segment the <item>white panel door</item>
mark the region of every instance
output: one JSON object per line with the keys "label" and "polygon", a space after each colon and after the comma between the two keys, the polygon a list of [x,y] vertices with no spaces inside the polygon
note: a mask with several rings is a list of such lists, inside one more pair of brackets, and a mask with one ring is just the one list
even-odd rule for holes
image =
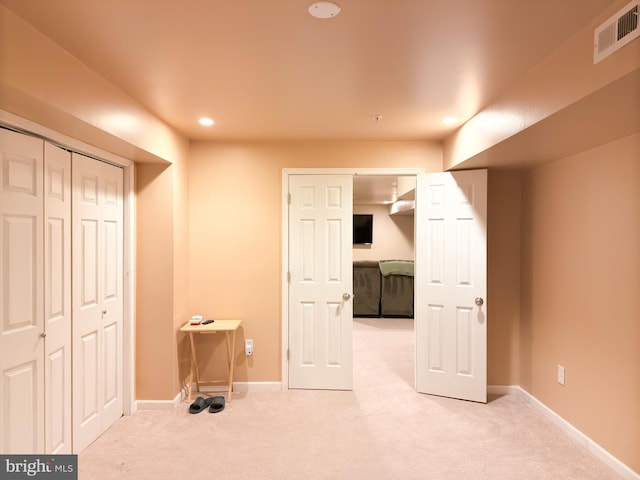
{"label": "white panel door", "polygon": [[289,212],[289,388],[351,390],[353,383],[352,334],[352,175],[289,175],[290,206]]}
{"label": "white panel door", "polygon": [[45,143],[44,150],[44,317],[46,335],[44,356],[45,366],[45,452],[53,454],[72,454],[71,431],[71,389],[72,385],[71,368],[71,192],[71,153],[49,143]]}
{"label": "white panel door", "polygon": [[123,411],[122,385],[123,261],[123,173],[120,168],[74,153],[72,157],[73,177],[72,181],[73,203],[72,237],[74,246],[73,279],[73,368],[74,372],[73,401],[73,452],[80,452],[121,416]]}
{"label": "white panel door", "polygon": [[416,287],[415,291],[416,317],[416,389],[420,392],[486,403],[486,337],[487,333],[486,298],[486,271],[487,170],[476,170],[418,175],[416,198]]}
{"label": "white panel door", "polygon": [[43,311],[43,141],[0,128],[0,251],[0,388],[1,409],[0,424],[0,452],[8,454],[38,454],[44,452],[44,411],[42,407],[44,398]]}

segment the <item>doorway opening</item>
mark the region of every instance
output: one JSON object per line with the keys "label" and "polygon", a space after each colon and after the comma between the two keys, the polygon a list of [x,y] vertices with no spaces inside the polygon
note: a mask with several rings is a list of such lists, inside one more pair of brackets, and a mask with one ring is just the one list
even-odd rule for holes
{"label": "doorway opening", "polygon": [[[415,383],[414,293],[413,265],[415,261],[415,175],[404,176],[392,175],[356,175],[353,179],[353,215],[366,215],[372,218],[371,232],[372,242],[360,245],[354,238],[353,253],[353,349],[354,391],[365,392],[373,388],[379,389],[389,387],[414,389]],[[396,260],[403,270],[390,275],[388,271]],[[390,267],[383,272],[380,265]]]}

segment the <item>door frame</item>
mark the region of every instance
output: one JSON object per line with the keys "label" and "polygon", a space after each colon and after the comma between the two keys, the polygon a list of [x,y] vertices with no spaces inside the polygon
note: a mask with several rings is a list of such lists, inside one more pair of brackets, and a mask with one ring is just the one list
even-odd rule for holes
{"label": "door frame", "polygon": [[0,110],[0,124],[25,134],[38,137],[51,143],[117,166],[123,169],[124,190],[123,217],[124,236],[123,255],[123,290],[124,294],[123,311],[123,415],[133,415],[137,410],[137,404],[135,396],[135,299],[134,280],[136,276],[135,263],[135,162],[83,142],[1,109]]}
{"label": "door frame", "polygon": [[[283,168],[281,188],[282,194],[282,239],[281,262],[281,310],[282,314],[281,321],[281,390],[289,390],[288,346],[289,342],[289,314],[288,275],[289,267],[288,263],[289,239],[289,217],[288,213],[289,175],[350,175],[355,176],[360,175],[383,176],[415,176],[426,173],[424,168],[350,168]],[[414,237],[414,243],[418,240]]]}

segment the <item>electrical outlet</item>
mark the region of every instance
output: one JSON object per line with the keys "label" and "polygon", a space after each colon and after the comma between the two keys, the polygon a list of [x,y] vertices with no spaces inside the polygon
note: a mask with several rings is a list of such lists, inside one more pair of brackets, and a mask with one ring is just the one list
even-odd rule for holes
{"label": "electrical outlet", "polygon": [[565,385],[565,369],[562,365],[558,365],[558,369],[557,378],[559,384],[563,386]]}
{"label": "electrical outlet", "polygon": [[253,352],[253,340],[251,339],[245,339],[245,352],[247,356],[251,356]]}

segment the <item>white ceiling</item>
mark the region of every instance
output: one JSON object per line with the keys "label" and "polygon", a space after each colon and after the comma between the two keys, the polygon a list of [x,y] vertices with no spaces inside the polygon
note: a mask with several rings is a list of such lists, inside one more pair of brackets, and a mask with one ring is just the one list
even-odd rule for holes
{"label": "white ceiling", "polygon": [[[605,8],[613,0],[337,0],[343,10],[335,19],[319,20],[308,15],[309,0],[0,0],[4,5],[191,140],[288,140],[313,139],[362,140],[440,140],[460,125],[443,126],[441,118],[454,115],[463,122],[494,99],[512,83]],[[211,128],[201,127],[196,120],[206,114],[217,121]],[[372,117],[383,115],[378,123]]]}

